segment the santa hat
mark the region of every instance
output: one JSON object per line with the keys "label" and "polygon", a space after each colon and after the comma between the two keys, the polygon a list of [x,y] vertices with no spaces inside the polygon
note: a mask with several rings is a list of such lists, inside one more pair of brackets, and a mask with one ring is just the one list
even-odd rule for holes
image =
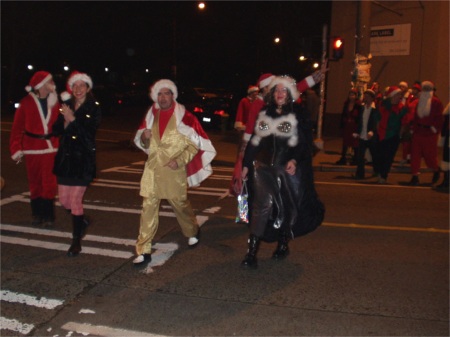
{"label": "santa hat", "polygon": [[369,95],[374,99],[376,96],[375,90],[374,92],[372,89],[368,89],[366,90],[365,90],[363,94],[367,94]]}
{"label": "santa hat", "polygon": [[93,83],[91,77],[89,77],[86,73],[82,73],[77,71],[75,71],[71,73],[67,82],[67,86],[66,87],[68,92],[71,93],[72,88],[74,83],[79,80],[80,80],[86,83],[91,88],[93,87]]}
{"label": "santa hat", "polygon": [[269,85],[271,82],[275,77],[273,74],[269,73],[265,73],[260,76],[257,82],[257,84],[259,87],[261,89]]}
{"label": "santa hat", "polygon": [[397,85],[400,87],[404,87],[408,88],[408,83],[404,81],[402,81]]}
{"label": "santa hat", "polygon": [[430,91],[434,90],[434,83],[430,81],[423,81],[421,84],[421,86],[422,90],[426,91]]}
{"label": "santa hat", "polygon": [[175,83],[168,79],[161,79],[153,84],[151,88],[151,91],[150,95],[152,100],[156,103],[157,107],[159,108],[157,101],[158,95],[161,89],[165,88],[170,90],[171,91],[173,95],[173,99],[176,100],[178,96],[178,92]]}
{"label": "santa hat", "polygon": [[250,94],[254,92],[258,92],[259,90],[259,88],[258,87],[254,85],[250,85],[248,88],[247,93]]}
{"label": "santa hat", "polygon": [[390,86],[388,90],[387,91],[387,97],[392,97],[399,93],[401,93],[401,89],[399,87],[395,86]]}
{"label": "santa hat", "polygon": [[413,88],[419,91],[423,90],[422,89],[421,85],[417,83],[416,82],[413,86]]}
{"label": "santa hat", "polygon": [[288,76],[277,76],[270,82],[269,89],[271,89],[276,86],[276,85],[281,84],[290,91],[292,97],[295,102],[299,97],[300,93],[298,90],[296,85],[296,81],[292,78]]}
{"label": "santa hat", "polygon": [[52,79],[52,75],[49,72],[45,71],[37,71],[32,77],[29,83],[30,84],[25,87],[26,92],[30,92],[33,90],[37,90],[42,87],[45,83]]}

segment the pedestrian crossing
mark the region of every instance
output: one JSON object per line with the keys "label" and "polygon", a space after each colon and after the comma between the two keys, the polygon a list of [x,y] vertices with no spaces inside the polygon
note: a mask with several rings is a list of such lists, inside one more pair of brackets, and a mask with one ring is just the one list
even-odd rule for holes
{"label": "pedestrian crossing", "polygon": [[[4,217],[0,226],[1,233],[0,244],[21,247],[30,247],[66,253],[70,245],[71,233],[58,230],[22,226],[6,223]],[[134,255],[135,239],[118,238],[109,236],[87,234],[83,240],[82,255],[105,257],[117,259],[118,263],[122,261],[131,260]],[[17,292],[13,289],[0,289],[1,302],[38,310],[55,311],[59,310],[66,303],[63,299],[41,297],[21,292]],[[59,328],[66,331],[68,337],[75,332],[85,335],[110,336],[140,336],[159,337],[159,335],[137,331],[125,330],[104,326],[98,326],[77,322],[68,322]],[[35,322],[29,317],[25,316],[15,317],[7,317],[3,312],[0,321],[1,336],[10,334],[24,336],[32,334],[41,323]],[[178,243],[155,243],[152,248],[152,261],[138,272],[142,274],[150,274],[154,272],[156,267],[164,265],[179,248]],[[83,207],[88,210],[112,213],[121,213],[139,215],[141,211],[141,206],[138,202],[134,205],[121,205],[95,200],[84,200]],[[139,190],[140,181],[113,179],[109,178],[98,178],[92,183],[93,187],[121,190]],[[188,189],[188,194],[209,197],[215,197],[219,200],[228,194],[228,189],[215,187],[202,186]],[[101,172],[137,175],[142,175],[143,161],[126,166],[109,168]],[[2,208],[9,205],[19,203],[30,204],[29,191],[1,199],[0,204]],[[217,181],[230,179],[232,168],[214,168],[215,174],[211,175],[208,179]],[[196,216],[200,227],[209,219],[209,215],[216,212],[221,208],[214,206],[203,210]],[[161,205],[160,217],[176,217],[169,205]],[[54,206],[61,206],[57,200]]]}

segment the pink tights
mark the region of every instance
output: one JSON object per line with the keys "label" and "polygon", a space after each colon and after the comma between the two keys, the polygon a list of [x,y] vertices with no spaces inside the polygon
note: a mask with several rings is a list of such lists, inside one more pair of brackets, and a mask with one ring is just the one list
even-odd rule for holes
{"label": "pink tights", "polygon": [[76,215],[84,215],[82,200],[85,192],[87,188],[86,186],[76,186],[58,185],[58,190],[59,200],[65,209],[71,210],[71,214]]}

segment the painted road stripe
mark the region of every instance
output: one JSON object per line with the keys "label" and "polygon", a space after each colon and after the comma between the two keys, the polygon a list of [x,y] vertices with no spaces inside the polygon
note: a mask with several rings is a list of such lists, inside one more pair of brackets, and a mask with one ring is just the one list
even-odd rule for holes
{"label": "painted road stripe", "polygon": [[13,292],[6,290],[1,290],[0,295],[1,301],[12,303],[19,303],[40,308],[53,309],[63,304],[64,302],[60,300],[53,299],[49,299],[44,297],[39,297],[39,300],[37,297],[19,293]]}
{"label": "painted road stripe", "polygon": [[22,323],[20,322],[15,319],[9,319],[2,316],[1,318],[0,316],[0,324],[1,330],[8,330],[18,332],[21,334],[26,335],[30,333],[34,328],[34,324]]}
{"label": "painted road stripe", "polygon": [[[35,247],[45,249],[55,250],[62,251],[66,251],[70,245],[66,243],[56,243],[37,240],[30,239],[26,239],[14,237],[10,237],[3,235],[0,238],[0,243],[5,243],[19,245]],[[131,258],[134,254],[131,252],[115,250],[95,248],[96,247],[88,247],[83,244],[82,252],[85,254],[98,255],[118,258],[127,259]]]}
{"label": "painted road stripe", "polygon": [[[102,206],[95,205],[83,204],[83,209],[90,209],[102,211],[112,212],[116,212],[134,214],[140,214],[142,209],[134,209],[114,207]],[[19,197],[13,197],[7,199],[12,199],[5,203],[8,203],[18,201],[28,203],[31,201],[29,199],[22,196]],[[196,217],[199,226],[202,226],[209,218],[208,216],[198,215]],[[173,212],[164,212],[160,211],[159,214],[160,216],[171,217],[176,217]],[[55,202],[55,205],[60,206],[62,205],[58,202]],[[3,203],[0,205],[3,206]]]}
{"label": "painted road stripe", "polygon": [[115,337],[125,337],[123,336],[132,337],[168,337],[165,335],[161,335],[141,332],[137,331],[121,329],[117,329],[106,326],[101,326],[88,324],[84,323],[68,322],[61,327],[61,328],[70,332],[75,332],[79,334],[88,335],[102,336]]}

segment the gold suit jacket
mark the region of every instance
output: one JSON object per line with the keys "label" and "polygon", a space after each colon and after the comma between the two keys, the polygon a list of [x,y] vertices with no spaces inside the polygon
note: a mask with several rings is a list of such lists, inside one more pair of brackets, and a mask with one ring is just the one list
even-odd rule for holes
{"label": "gold suit jacket", "polygon": [[[193,142],[177,131],[175,115],[172,115],[161,138],[159,132],[159,114],[156,114],[154,122],[152,126],[152,135],[150,141],[148,158],[145,164],[143,175],[141,181],[140,195],[143,197],[155,197],[161,199],[180,199],[185,200],[187,197],[187,183],[186,164],[189,163],[198,151],[198,149]],[[179,166],[174,170],[165,165],[174,158]]]}

